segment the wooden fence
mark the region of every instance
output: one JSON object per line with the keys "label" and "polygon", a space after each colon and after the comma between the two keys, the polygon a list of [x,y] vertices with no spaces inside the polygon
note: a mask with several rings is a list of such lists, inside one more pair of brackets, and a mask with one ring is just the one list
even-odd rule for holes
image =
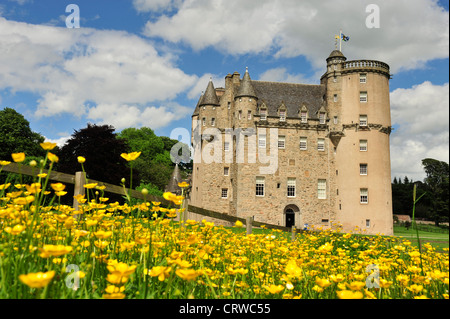
{"label": "wooden fence", "polygon": [[[246,225],[247,233],[249,235],[252,231],[252,227],[258,227],[270,229],[275,229],[291,233],[294,240],[296,232],[301,232],[298,229],[276,225],[255,221],[250,217],[246,218],[242,218],[209,210],[187,204],[190,201],[187,201],[186,211],[200,215],[233,223],[240,221]],[[49,171],[45,169],[41,172],[47,173],[50,180],[57,181],[68,184],[74,184],[74,196],[80,194],[84,194],[85,190],[84,186],[86,183],[83,172],[77,172],[73,175],[54,171],[49,172]],[[9,165],[3,166],[3,171],[33,176],[35,176],[41,171],[38,168],[14,163],[10,163]],[[172,203],[161,197],[149,194],[145,196],[139,191],[126,189],[130,196],[138,199],[150,201],[161,202],[161,206],[168,206]],[[99,186],[104,186],[106,187],[104,191],[125,196],[126,194],[123,187],[99,181],[88,179],[88,183],[98,183]],[[76,211],[78,208],[78,202],[75,198],[73,201],[73,207]]]}

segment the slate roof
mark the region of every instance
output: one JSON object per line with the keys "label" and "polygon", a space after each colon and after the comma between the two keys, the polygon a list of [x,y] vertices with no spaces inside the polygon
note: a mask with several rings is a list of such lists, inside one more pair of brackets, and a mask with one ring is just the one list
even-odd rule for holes
{"label": "slate roof", "polygon": [[235,98],[242,97],[250,97],[257,98],[257,96],[251,83],[252,83],[250,76],[247,68],[246,71],[241,82],[237,93],[235,97]]}
{"label": "slate roof", "polygon": [[199,104],[199,106],[208,105],[213,105],[218,106],[220,105],[219,100],[216,93],[212,80],[210,80],[208,84],[207,88]]}
{"label": "slate roof", "polygon": [[326,93],[325,86],[321,85],[297,84],[291,83],[267,82],[263,81],[252,81],[252,85],[258,98],[258,107],[265,103],[268,109],[267,116],[278,116],[278,108],[284,101],[287,111],[287,117],[299,117],[299,111],[303,104],[308,108],[308,118],[318,118],[317,112],[324,105],[323,97]]}

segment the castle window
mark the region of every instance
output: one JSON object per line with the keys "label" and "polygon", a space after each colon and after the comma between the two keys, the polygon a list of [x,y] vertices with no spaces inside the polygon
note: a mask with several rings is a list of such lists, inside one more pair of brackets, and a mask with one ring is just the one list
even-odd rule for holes
{"label": "castle window", "polygon": [[359,143],[360,147],[360,151],[367,151],[368,149],[368,141],[366,140],[360,140]]}
{"label": "castle window", "polygon": [[228,109],[232,108],[231,107],[231,102],[228,102],[227,105]]}
{"label": "castle window", "polygon": [[325,117],[326,113],[322,112],[320,112],[319,115],[319,123],[321,124],[325,124]]}
{"label": "castle window", "polygon": [[228,189],[226,188],[222,188],[221,193],[221,198],[224,199],[228,198]]}
{"label": "castle window", "polygon": [[362,92],[364,91],[360,92],[360,102],[364,102],[363,103],[367,102],[368,99],[367,92]]}
{"label": "castle window", "polygon": [[256,196],[264,196],[265,180],[265,178],[263,177],[256,177]]}
{"label": "castle window", "polygon": [[258,144],[259,148],[266,148],[266,135],[264,134],[260,134],[258,138]]}
{"label": "castle window", "polygon": [[230,143],[228,142],[224,142],[224,151],[228,152],[230,148],[229,145],[230,147]]}
{"label": "castle window", "polygon": [[307,148],[307,137],[300,137],[300,150],[306,150]]}
{"label": "castle window", "polygon": [[280,118],[280,121],[284,122],[285,120],[286,122],[286,111],[284,110],[280,110],[279,114]]}
{"label": "castle window", "polygon": [[368,121],[367,116],[368,115],[360,115],[359,120],[359,125],[362,126],[367,126]]}
{"label": "castle window", "polygon": [[321,138],[319,138],[318,141],[317,147],[318,151],[324,151],[325,149],[325,139]]}
{"label": "castle window", "polygon": [[335,75],[333,78],[333,82],[337,82],[337,77]]}
{"label": "castle window", "polygon": [[288,178],[287,183],[287,197],[295,197],[296,195],[296,179],[294,178]]}
{"label": "castle window", "polygon": [[338,100],[338,95],[336,94],[334,94],[333,98],[334,102],[337,102]]}
{"label": "castle window", "polygon": [[211,118],[211,126],[215,126],[215,118]]}
{"label": "castle window", "polygon": [[360,76],[360,83],[366,83],[367,78],[367,74],[365,73],[361,73]]}
{"label": "castle window", "polygon": [[206,118],[204,118],[206,117],[202,118],[202,125],[205,126],[206,126]]}
{"label": "castle window", "polygon": [[229,167],[224,167],[224,176],[229,176]]}
{"label": "castle window", "polygon": [[326,199],[326,180],[324,179],[319,179],[318,182],[318,199]]}
{"label": "castle window", "polygon": [[366,227],[369,228],[370,226],[370,219],[366,219]]}
{"label": "castle window", "polygon": [[338,124],[338,117],[336,116],[334,116],[334,120],[333,118],[334,124]]}
{"label": "castle window", "polygon": [[366,188],[361,188],[360,191],[360,203],[363,204],[367,204],[368,202],[368,189]]}
{"label": "castle window", "polygon": [[278,148],[280,149],[284,149],[285,147],[285,136],[279,136],[278,139]]}
{"label": "castle window", "polygon": [[238,112],[238,119],[240,120],[242,117],[242,112],[240,109]]}
{"label": "castle window", "polygon": [[301,111],[301,123],[307,123],[307,111]]}
{"label": "castle window", "polygon": [[247,114],[247,120],[251,120],[252,116],[251,115],[251,111],[249,110]]}
{"label": "castle window", "polygon": [[368,171],[368,165],[366,164],[360,164],[360,175],[367,175]]}
{"label": "castle window", "polygon": [[265,109],[261,109],[260,112],[260,120],[264,120],[263,121],[267,120],[267,110]]}

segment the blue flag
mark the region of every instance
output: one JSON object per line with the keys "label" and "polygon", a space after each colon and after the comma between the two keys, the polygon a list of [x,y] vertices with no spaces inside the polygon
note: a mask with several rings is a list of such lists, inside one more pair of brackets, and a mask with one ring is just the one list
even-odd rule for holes
{"label": "blue flag", "polygon": [[345,34],[341,34],[342,40],[346,42],[349,41],[349,37],[344,35]]}

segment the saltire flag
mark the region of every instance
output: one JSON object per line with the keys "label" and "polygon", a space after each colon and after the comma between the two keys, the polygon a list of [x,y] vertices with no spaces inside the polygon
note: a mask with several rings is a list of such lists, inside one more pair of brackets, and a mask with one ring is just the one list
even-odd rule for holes
{"label": "saltire flag", "polygon": [[342,40],[346,42],[349,41],[349,37],[344,35],[345,34],[341,34]]}

